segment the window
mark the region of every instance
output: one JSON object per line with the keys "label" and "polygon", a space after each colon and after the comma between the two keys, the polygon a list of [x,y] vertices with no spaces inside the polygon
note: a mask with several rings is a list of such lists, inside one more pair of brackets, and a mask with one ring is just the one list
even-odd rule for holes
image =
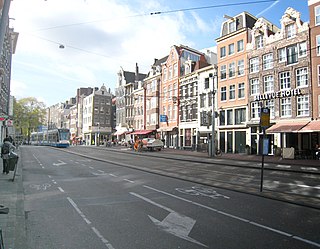
{"label": "window", "polygon": [[179,76],[178,75],[178,65],[176,64],[174,64],[173,71],[173,77]]}
{"label": "window", "polygon": [[304,95],[302,96],[298,96],[297,99],[297,115],[300,116],[309,116],[309,95]]}
{"label": "window", "polygon": [[318,65],[318,86],[320,86],[320,65]]}
{"label": "window", "polygon": [[320,24],[320,6],[316,6],[315,9],[315,24],[316,26]]}
{"label": "window", "polygon": [[224,46],[225,47],[221,47],[220,50],[220,58],[222,58],[226,56],[226,47]]}
{"label": "window", "polygon": [[225,111],[223,110],[219,112],[219,122],[221,126],[224,126],[225,124]]}
{"label": "window", "polygon": [[227,110],[227,125],[233,125],[233,110]]}
{"label": "window", "polygon": [[229,22],[228,26],[229,30],[229,33],[236,31],[236,22],[234,21],[230,22]]}
{"label": "window", "polygon": [[220,69],[221,79],[221,80],[226,79],[226,65],[221,65]]}
{"label": "window", "polygon": [[278,59],[279,63],[284,62],[286,62],[286,48],[282,48],[278,50]]}
{"label": "window", "polygon": [[246,108],[241,108],[239,109],[235,109],[235,124],[241,124],[245,122],[246,120]]}
{"label": "window", "polygon": [[230,85],[229,90],[229,99],[231,100],[235,99],[235,85]]}
{"label": "window", "polygon": [[230,55],[234,54],[235,50],[234,52],[234,43],[228,45],[228,51],[229,49],[228,54]]}
{"label": "window", "polygon": [[265,70],[272,69],[273,67],[273,55],[272,53],[268,53],[270,54],[263,55],[263,69]]}
{"label": "window", "polygon": [[259,60],[257,56],[256,58],[254,58],[250,59],[249,64],[250,69],[250,73],[255,73],[259,71]]}
{"label": "window", "polygon": [[204,95],[206,94],[201,94],[200,97],[200,106],[201,108],[205,107],[205,100]]}
{"label": "window", "polygon": [[169,71],[168,75],[169,79],[172,79],[172,69],[173,71],[172,66],[169,67]]}
{"label": "window", "polygon": [[244,98],[245,96],[245,84],[243,83],[239,83],[238,86],[238,98]]}
{"label": "window", "polygon": [[320,35],[316,36],[316,44],[317,56],[320,56]]}
{"label": "window", "polygon": [[258,49],[263,47],[263,37],[264,36],[260,35],[256,37],[255,40],[256,44],[256,48]]}
{"label": "window", "polygon": [[284,72],[279,73],[279,75],[280,89],[283,90],[290,89],[291,85],[290,72],[288,71]]}
{"label": "window", "polygon": [[244,44],[243,40],[239,40],[238,42],[237,40],[237,52],[243,51],[244,49]]}
{"label": "window", "polygon": [[238,76],[243,75],[244,75],[244,60],[242,59],[243,60],[239,60],[238,63]]}
{"label": "window", "polygon": [[163,73],[163,78],[165,82],[167,79],[167,70],[168,69],[164,68]]}
{"label": "window", "polygon": [[251,95],[255,95],[259,94],[259,80],[257,79],[251,79],[250,82],[251,91]]}
{"label": "window", "polygon": [[274,79],[273,75],[267,75],[269,76],[264,76],[263,81],[264,79],[264,91],[265,93],[269,93],[274,91]]}
{"label": "window", "polygon": [[226,86],[222,87],[221,88],[220,92],[221,94],[221,101],[225,101],[226,99]]}
{"label": "window", "polygon": [[270,118],[274,118],[275,117],[275,113],[274,104],[274,102],[275,104],[274,99],[270,99],[272,100],[267,100],[266,103],[266,107],[269,108],[270,112]]}
{"label": "window", "polygon": [[301,68],[296,70],[296,77],[297,87],[307,87],[308,85],[308,69],[306,68]]}
{"label": "window", "polygon": [[209,87],[209,78],[205,78],[204,87],[206,89],[210,88]]}
{"label": "window", "polygon": [[230,78],[235,76],[235,62],[233,62],[229,64],[229,76]]}
{"label": "window", "polygon": [[297,63],[298,59],[298,54],[297,47],[298,46],[294,45],[287,48],[287,64],[290,64]]}
{"label": "window", "polygon": [[306,42],[302,42],[298,44],[299,52],[299,57],[305,57],[307,54],[307,44]]}
{"label": "window", "polygon": [[279,101],[281,101],[281,116],[284,117],[291,117],[291,98],[283,98]]}
{"label": "window", "polygon": [[286,33],[287,38],[291,38],[295,36],[296,34],[296,29],[294,24],[289,24],[291,25],[288,25],[285,27]]}
{"label": "window", "polygon": [[254,119],[255,119],[259,118],[259,103],[257,102],[252,102],[251,105],[251,118]]}

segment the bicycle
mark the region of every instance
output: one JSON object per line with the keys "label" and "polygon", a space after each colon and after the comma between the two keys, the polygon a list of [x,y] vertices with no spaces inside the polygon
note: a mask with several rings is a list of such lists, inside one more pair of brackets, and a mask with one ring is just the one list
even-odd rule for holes
{"label": "bicycle", "polygon": [[[9,208],[2,205],[0,205],[0,214],[8,214],[9,212]],[[2,229],[0,229],[0,249],[4,249],[4,241],[2,231]]]}
{"label": "bicycle", "polygon": [[222,156],[222,151],[220,149],[216,149],[215,155],[219,157]]}

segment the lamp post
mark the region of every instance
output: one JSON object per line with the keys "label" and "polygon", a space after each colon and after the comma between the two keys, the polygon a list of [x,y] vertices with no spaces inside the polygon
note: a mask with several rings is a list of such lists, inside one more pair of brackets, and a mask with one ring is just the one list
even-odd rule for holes
{"label": "lamp post", "polygon": [[211,72],[208,77],[212,79],[212,88],[213,86],[212,95],[212,116],[211,114],[212,121],[211,119],[212,127],[211,146],[211,157],[215,157],[216,152],[215,143],[215,94],[216,92],[214,84],[214,76]]}

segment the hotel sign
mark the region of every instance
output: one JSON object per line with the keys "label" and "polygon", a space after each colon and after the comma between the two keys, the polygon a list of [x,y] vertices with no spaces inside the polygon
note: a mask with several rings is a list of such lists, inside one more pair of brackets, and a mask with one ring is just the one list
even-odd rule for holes
{"label": "hotel sign", "polygon": [[254,101],[268,100],[278,98],[284,98],[294,96],[302,95],[302,93],[301,89],[297,88],[296,89],[292,89],[288,90],[275,92],[271,93],[267,93],[260,95],[254,96]]}

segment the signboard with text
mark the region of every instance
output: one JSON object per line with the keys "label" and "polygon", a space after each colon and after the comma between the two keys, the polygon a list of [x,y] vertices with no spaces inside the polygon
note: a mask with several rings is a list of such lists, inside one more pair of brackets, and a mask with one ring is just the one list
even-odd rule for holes
{"label": "signboard with text", "polygon": [[260,125],[262,128],[266,128],[270,126],[270,109],[268,108],[261,108],[260,117]]}

